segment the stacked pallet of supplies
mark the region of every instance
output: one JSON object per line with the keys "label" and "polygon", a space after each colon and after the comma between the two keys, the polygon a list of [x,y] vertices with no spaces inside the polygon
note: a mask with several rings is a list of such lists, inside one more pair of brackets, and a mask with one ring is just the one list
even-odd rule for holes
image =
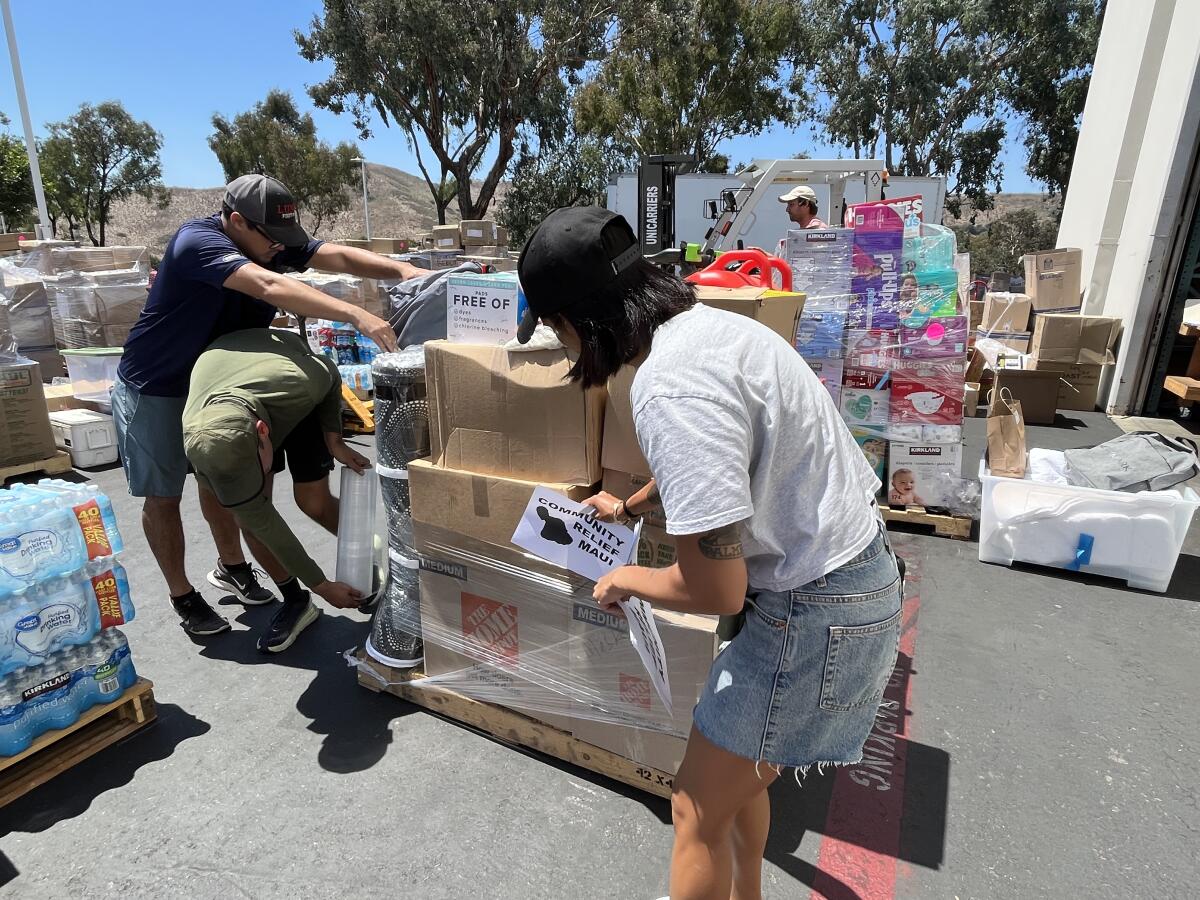
{"label": "stacked pallet of supplies", "polygon": [[319,272],[310,270],[302,273],[287,273],[292,277],[334,298],[344,301],[378,316],[383,316],[386,305],[386,297],[380,282],[374,279],[341,274]]}
{"label": "stacked pallet of supplies", "polygon": [[39,363],[20,355],[10,341],[6,344],[11,349],[6,352],[4,335],[0,332],[0,467],[15,466],[42,461],[54,457],[57,452],[54,434],[51,427],[42,379],[43,375]]}
{"label": "stacked pallet of supplies", "polygon": [[789,231],[786,246],[795,288],[808,294],[794,344],[821,380],[882,483],[887,504],[897,507],[950,507],[961,482],[961,458],[968,334],[967,296],[959,302],[960,263],[952,230],[922,223],[902,199],[854,206],[850,218],[855,227]]}
{"label": "stacked pallet of supplies", "polygon": [[0,328],[10,335],[23,356],[39,363],[48,379],[63,372],[63,360],[58,350],[50,297],[40,275],[36,271],[4,265],[0,269]]}
{"label": "stacked pallet of supplies", "polygon": [[48,479],[33,485],[20,484],[0,491],[0,756],[18,755],[45,732],[69,727],[90,708],[116,700],[136,683],[137,677],[125,637],[115,626],[129,622],[135,615],[125,571],[117,560],[123,546],[110,500],[95,486]]}

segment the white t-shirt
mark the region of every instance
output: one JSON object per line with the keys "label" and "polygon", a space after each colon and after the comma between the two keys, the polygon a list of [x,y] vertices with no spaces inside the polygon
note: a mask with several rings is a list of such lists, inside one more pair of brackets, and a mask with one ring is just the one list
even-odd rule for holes
{"label": "white t-shirt", "polygon": [[749,317],[698,305],[657,329],[650,352],[634,378],[630,397],[638,440],[657,482],[671,535],[696,534],[739,522],[749,579],[755,589],[779,591],[796,589],[830,572],[866,548],[877,534],[878,520],[871,501],[881,485],[837,411],[830,396],[796,350],[767,327]]}

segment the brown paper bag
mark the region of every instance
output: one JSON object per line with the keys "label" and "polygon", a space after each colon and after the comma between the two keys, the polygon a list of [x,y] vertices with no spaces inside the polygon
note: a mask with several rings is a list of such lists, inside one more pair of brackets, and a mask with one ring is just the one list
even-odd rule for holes
{"label": "brown paper bag", "polygon": [[1009,391],[1005,389],[997,395],[993,390],[987,423],[988,457],[991,474],[1006,477],[1023,478],[1026,470],[1026,446],[1024,420],[1020,402],[1013,399]]}

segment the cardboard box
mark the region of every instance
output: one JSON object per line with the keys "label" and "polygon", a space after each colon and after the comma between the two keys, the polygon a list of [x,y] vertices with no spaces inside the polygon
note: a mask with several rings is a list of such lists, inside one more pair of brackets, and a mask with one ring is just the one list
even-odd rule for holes
{"label": "cardboard box", "polygon": [[494,226],[495,238],[495,244],[499,247],[503,248],[508,246],[510,238],[509,232],[507,228],[498,224]]}
{"label": "cardboard box", "polygon": [[964,405],[964,417],[974,417],[977,415],[980,395],[980,384],[976,382],[968,382],[965,384]]}
{"label": "cardboard box", "polygon": [[1032,299],[1026,295],[1001,292],[990,293],[986,295],[983,305],[982,317],[979,327],[986,331],[995,332],[1023,333],[1029,331],[1029,321],[1032,309]]}
{"label": "cardboard box", "polygon": [[383,254],[397,254],[407,252],[410,246],[410,239],[390,238],[373,238],[370,242],[369,249],[375,252]]}
{"label": "cardboard box", "polygon": [[[650,480],[650,476],[605,469],[603,473],[602,489],[607,492],[621,499],[627,499],[647,484]],[[665,512],[660,508],[648,513],[642,517],[645,526],[651,526],[662,529],[666,527]]]}
{"label": "cardboard box", "polygon": [[847,312],[837,310],[806,310],[800,317],[794,339],[795,347],[802,357],[809,361],[833,359],[842,359],[845,354],[846,324]]}
{"label": "cardboard box", "polygon": [[983,320],[985,301],[980,301],[970,300],[968,304],[969,331],[972,335],[979,328]]}
{"label": "cardboard box", "polygon": [[480,344],[503,344],[515,339],[520,318],[525,310],[519,305],[517,277],[512,273],[456,274],[448,276],[446,283],[446,314],[447,338],[450,342]]}
{"label": "cardboard box", "polygon": [[432,247],[436,250],[447,250],[461,248],[459,226],[455,225],[441,225],[432,227],[431,234]]}
{"label": "cardboard box", "polygon": [[[965,383],[957,377],[943,373],[936,368],[893,373],[890,390],[890,421],[897,424],[948,425],[960,425],[963,418],[963,402],[965,391]],[[877,424],[872,421],[854,424]]]}
{"label": "cardboard box", "polygon": [[0,233],[0,251],[12,251],[20,249],[21,239],[22,235],[19,233]]}
{"label": "cardboard box", "polygon": [[335,242],[345,246],[368,250],[372,249],[372,241],[356,239],[346,239]]}
{"label": "cardboard box", "polygon": [[576,601],[572,610],[570,647],[573,680],[591,686],[602,697],[618,697],[622,706],[662,716],[664,730],[660,731],[614,723],[611,718],[578,717],[572,727],[577,738],[643,764],[672,773],[677,772],[691,726],[691,713],[705,684],[721,640],[716,634],[717,617],[655,611],[655,618],[667,659],[674,716],[669,719],[629,638],[626,619],[599,611],[594,603]]}
{"label": "cardboard box", "polygon": [[44,274],[61,274],[67,272],[91,272],[125,270],[135,267],[148,270],[150,260],[147,248],[143,246],[107,246],[105,247],[54,247],[49,250],[49,270],[43,269]]}
{"label": "cardboard box", "polygon": [[497,245],[496,227],[494,221],[483,219],[481,220],[464,220],[460,222],[459,229],[460,244],[465,248],[481,246]]}
{"label": "cardboard box", "polygon": [[933,317],[919,327],[902,326],[900,333],[901,352],[904,357],[918,360],[931,359],[961,358],[965,356],[967,345],[967,319],[963,316]]}
{"label": "cardboard box", "polygon": [[900,507],[913,505],[927,507],[945,506],[950,500],[950,493],[956,485],[955,479],[961,478],[961,443],[912,443],[891,440],[889,447],[888,481],[885,486],[889,505]]}
{"label": "cardboard box", "polygon": [[[535,482],[473,473],[435,466],[430,460],[416,460],[408,467],[412,517],[415,525],[446,530],[483,543],[521,554],[525,553],[512,545],[510,539],[529,501],[539,484]],[[594,494],[591,484],[543,484],[574,501],[583,501]]]}
{"label": "cardboard box", "polygon": [[635,431],[630,395],[632,384],[637,370],[631,366],[623,366],[608,382],[608,397],[605,409],[603,440],[601,461],[604,468],[650,477],[650,468],[641,450]]}
{"label": "cardboard box", "polygon": [[990,339],[999,343],[1016,353],[1027,354],[1031,348],[1032,334],[1028,332],[1020,333],[1012,333],[1001,331],[987,331],[980,328],[976,333],[976,340]]}
{"label": "cardboard box", "polygon": [[1020,401],[1026,422],[1030,424],[1054,424],[1058,407],[1059,383],[1059,373],[1050,371],[1039,370],[1002,369],[996,372],[994,391],[998,397],[1005,389],[1009,390],[1015,400]]}
{"label": "cardboard box", "polygon": [[1098,365],[1078,365],[1068,366],[1060,364],[1048,363],[1034,359],[1031,364],[1035,370],[1054,372],[1058,377],[1058,409],[1072,411],[1092,411],[1098,406],[1098,391],[1105,367]]}
{"label": "cardboard box", "polygon": [[1071,312],[1081,309],[1081,289],[1082,251],[1075,248],[1062,248],[1025,254],[1023,258],[1025,273],[1025,293],[1031,298],[1033,311],[1038,314],[1053,312]]}
{"label": "cardboard box", "polygon": [[0,364],[0,465],[14,465],[53,457],[57,451],[47,409],[39,363],[19,359]]}
{"label": "cardboard box", "polygon": [[822,383],[836,406],[840,406],[841,398],[841,392],[845,375],[844,361],[840,359],[823,359],[821,360],[806,360],[809,367]]}
{"label": "cardboard box", "polygon": [[1078,365],[1101,366],[1115,363],[1113,351],[1120,330],[1121,319],[1112,317],[1075,315],[1067,314],[1038,315],[1035,323],[1030,352],[1039,362],[1069,366]]}
{"label": "cardboard box", "polygon": [[805,295],[801,293],[785,292],[762,288],[721,288],[705,286],[696,286],[696,295],[698,300],[708,306],[748,316],[764,324],[794,346],[798,323],[805,301]]}
{"label": "cardboard box", "polygon": [[432,457],[438,466],[484,474],[554,483],[592,484],[601,478],[600,454],[603,420],[604,390],[583,391],[565,378],[572,364],[563,350],[509,352],[500,347],[432,341],[425,345]]}

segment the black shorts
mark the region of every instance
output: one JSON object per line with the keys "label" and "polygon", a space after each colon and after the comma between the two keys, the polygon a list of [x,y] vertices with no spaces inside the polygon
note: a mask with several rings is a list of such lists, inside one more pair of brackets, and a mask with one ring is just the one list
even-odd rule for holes
{"label": "black shorts", "polygon": [[334,469],[333,459],[327,448],[317,413],[315,409],[295,427],[280,446],[275,448],[271,472],[276,473],[282,472],[286,464],[294,483],[308,483],[322,480]]}

